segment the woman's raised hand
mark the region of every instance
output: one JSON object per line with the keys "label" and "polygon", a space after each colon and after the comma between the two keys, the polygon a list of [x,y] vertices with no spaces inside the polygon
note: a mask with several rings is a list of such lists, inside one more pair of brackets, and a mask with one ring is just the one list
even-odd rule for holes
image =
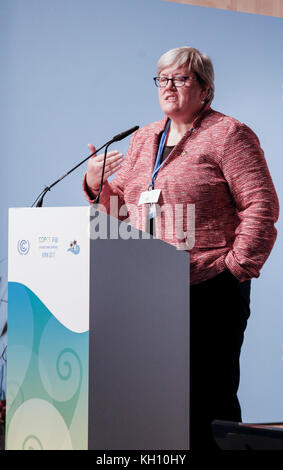
{"label": "woman's raised hand", "polygon": [[[88,164],[86,176],[86,182],[91,191],[95,193],[99,191],[100,186],[103,167],[104,154],[97,155],[99,156],[94,155],[89,159]],[[114,151],[108,152],[106,158],[106,162],[103,183],[113,174],[118,170],[122,162],[123,158],[123,154],[115,150]],[[95,148],[92,144],[88,144],[91,153],[95,153]]]}

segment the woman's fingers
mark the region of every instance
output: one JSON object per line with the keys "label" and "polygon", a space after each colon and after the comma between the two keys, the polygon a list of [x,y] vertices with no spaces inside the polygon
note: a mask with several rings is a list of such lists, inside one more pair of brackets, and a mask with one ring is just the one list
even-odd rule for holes
{"label": "woman's fingers", "polygon": [[[118,150],[113,150],[115,151],[108,152],[106,157],[106,161],[108,161],[108,159],[113,159],[110,161],[116,160],[114,159],[118,158],[123,155],[123,154],[117,151]],[[100,154],[96,156],[95,155],[95,160],[98,164],[99,162],[103,164],[104,158],[104,154]],[[94,148],[93,145],[92,147]]]}
{"label": "woman's fingers", "polygon": [[[109,161],[111,163],[116,161],[118,159],[122,159],[120,158],[124,155],[123,154],[116,150],[112,150],[114,151],[107,152],[106,161],[106,165]],[[103,165],[104,157],[104,153],[102,153],[98,155],[94,155],[90,158],[95,159],[95,163],[102,163]],[[95,153],[96,149],[95,149],[94,145],[89,143],[88,146],[91,153]]]}
{"label": "woman's fingers", "polygon": [[[99,155],[95,155],[90,158],[88,162],[87,175],[87,184],[91,189],[96,190],[100,185],[103,167],[104,161],[104,153]],[[123,160],[123,154],[115,150],[114,151],[108,152],[106,156],[105,168],[103,181],[105,182],[107,179],[119,169]],[[89,149],[92,154],[96,150],[93,144],[88,144]]]}
{"label": "woman's fingers", "polygon": [[[123,160],[123,154],[120,153],[116,155],[108,158],[106,159],[106,163],[105,168],[109,169],[110,168],[117,164],[120,164]],[[103,166],[103,161],[102,164]]]}
{"label": "woman's fingers", "polygon": [[[89,149],[91,154],[95,153],[96,150],[93,144],[88,144]],[[93,158],[97,155],[94,155],[90,158]]]}
{"label": "woman's fingers", "polygon": [[[105,171],[108,171],[115,167],[115,168],[119,167],[123,160],[123,154],[119,153],[111,156],[107,156],[105,164]],[[96,164],[102,171],[104,160],[98,161],[96,160]]]}
{"label": "woman's fingers", "polygon": [[106,179],[113,174],[120,168],[121,164],[121,162],[120,162],[108,166],[105,170],[104,176],[104,180]]}

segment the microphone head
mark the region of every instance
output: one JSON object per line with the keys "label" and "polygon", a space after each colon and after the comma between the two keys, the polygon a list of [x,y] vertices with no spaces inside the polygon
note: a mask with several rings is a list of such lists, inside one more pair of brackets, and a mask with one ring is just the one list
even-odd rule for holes
{"label": "microphone head", "polygon": [[117,135],[113,137],[112,142],[114,142],[122,140],[134,132],[139,129],[139,126],[134,126],[134,127]]}

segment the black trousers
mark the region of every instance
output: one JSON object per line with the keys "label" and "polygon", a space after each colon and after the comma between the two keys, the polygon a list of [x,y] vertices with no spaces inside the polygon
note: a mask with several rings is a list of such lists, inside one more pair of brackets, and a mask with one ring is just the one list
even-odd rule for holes
{"label": "black trousers", "polygon": [[248,318],[250,314],[250,293],[251,281],[241,282],[227,269],[215,277],[190,287],[190,385],[190,443],[192,450],[219,450],[212,435],[211,422],[216,419],[241,422],[241,410],[237,395],[240,376],[239,363],[240,353]]}

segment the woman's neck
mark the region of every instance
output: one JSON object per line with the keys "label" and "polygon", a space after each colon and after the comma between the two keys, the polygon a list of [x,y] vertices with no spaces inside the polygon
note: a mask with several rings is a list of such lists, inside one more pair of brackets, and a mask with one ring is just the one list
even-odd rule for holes
{"label": "woman's neck", "polygon": [[166,145],[171,146],[175,145],[180,141],[187,131],[191,129],[193,127],[193,123],[192,122],[188,123],[176,123],[175,121],[171,121],[171,123],[166,143]]}
{"label": "woman's neck", "polygon": [[195,121],[197,117],[202,111],[204,109],[205,105],[204,105],[190,116],[187,116],[186,119],[179,119],[174,116],[171,117],[171,122],[167,140],[166,145],[170,146],[172,145],[176,145],[182,138],[186,133],[189,130],[193,128],[193,124]]}

